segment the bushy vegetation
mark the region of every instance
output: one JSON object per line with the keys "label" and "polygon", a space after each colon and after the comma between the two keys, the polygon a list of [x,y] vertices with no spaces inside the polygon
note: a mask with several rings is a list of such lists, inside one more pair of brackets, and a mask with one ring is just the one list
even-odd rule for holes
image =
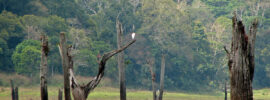
{"label": "bushy vegetation", "polygon": [[[126,81],[128,87],[139,88],[151,88],[151,78],[146,61],[148,59],[155,59],[155,71],[159,80],[161,54],[165,52],[166,56],[165,89],[192,91],[202,90],[221,89],[224,82],[228,77],[228,70],[226,56],[222,46],[230,46],[231,32],[231,22],[232,12],[236,12],[247,26],[253,18],[258,18],[260,22],[256,46],[256,65],[254,83],[254,88],[264,88],[270,86],[270,44],[270,9],[268,0],[168,0],[62,0],[0,0],[0,72],[15,73],[29,77],[33,75],[38,76],[40,55],[40,42],[38,42],[41,34],[49,35],[49,44],[50,50],[48,58],[49,75],[62,74],[62,70],[61,61],[58,49],[59,37],[60,32],[66,32],[68,35],[68,43],[74,46],[74,67],[76,74],[84,76],[92,76],[96,75],[98,67],[98,56],[108,51],[116,48],[116,31],[115,26],[117,16],[123,24],[124,28],[124,42],[130,39],[131,32],[137,32],[136,36],[137,42],[125,51]],[[118,76],[116,59],[114,56],[107,64],[105,76],[116,81]]]}

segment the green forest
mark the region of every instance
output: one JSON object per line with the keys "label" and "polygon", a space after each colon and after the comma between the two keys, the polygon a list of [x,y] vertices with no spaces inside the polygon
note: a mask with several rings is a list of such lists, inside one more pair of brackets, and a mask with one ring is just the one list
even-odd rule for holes
{"label": "green forest", "polygon": [[[156,75],[157,82],[159,82],[161,61],[162,54],[165,54],[166,64],[164,86],[165,89],[171,91],[186,91],[190,92],[219,90],[223,88],[224,82],[229,81],[228,60],[223,47],[230,47],[232,32],[232,22],[233,12],[237,13],[238,16],[248,28],[256,17],[259,21],[255,50],[255,69],[253,83],[253,89],[270,88],[270,0],[0,0],[0,71],[1,75],[18,75],[35,79],[31,84],[39,84],[39,75],[41,51],[40,35],[44,35],[48,36],[49,45],[48,64],[49,86],[54,84],[49,80],[56,75],[63,75],[61,59],[58,48],[60,32],[65,32],[67,36],[67,43],[74,46],[74,72],[77,76],[94,77],[98,72],[98,64],[99,56],[109,51],[117,48],[117,35],[116,24],[117,18],[123,25],[123,40],[124,44],[131,40],[131,33],[136,32],[136,42],[124,51],[124,62],[127,88],[151,90],[151,75],[147,61],[150,59],[154,61],[154,71]],[[112,81],[113,86],[117,87],[118,79],[117,56],[113,56],[106,64],[105,77]],[[0,86],[9,86],[9,81],[0,78]]]}

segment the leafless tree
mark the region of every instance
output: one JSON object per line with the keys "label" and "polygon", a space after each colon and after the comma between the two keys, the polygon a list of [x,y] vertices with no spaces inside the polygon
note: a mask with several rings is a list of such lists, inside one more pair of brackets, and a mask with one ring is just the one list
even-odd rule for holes
{"label": "leafless tree", "polygon": [[151,76],[152,80],[151,78],[152,82],[152,86],[153,96],[153,100],[157,100],[156,90],[156,86],[155,79],[156,81],[155,74],[155,73],[153,69],[154,63],[154,59],[150,59],[152,60],[148,59],[147,62],[148,65],[150,70]]}
{"label": "leafless tree", "polygon": [[41,100],[48,100],[47,82],[47,58],[49,50],[48,43],[48,38],[44,35],[42,35],[41,38],[41,57],[40,72],[40,82],[41,96]]}
{"label": "leafless tree", "polygon": [[[77,82],[73,72],[73,61],[71,53],[71,46],[67,47],[64,41],[66,41],[64,33],[61,33],[60,37],[61,39],[59,48],[62,59],[62,61],[65,60],[68,62],[65,62],[67,67],[66,68],[70,71],[64,71],[64,78],[66,74],[67,75],[69,76],[69,79],[66,79],[70,81],[70,87],[71,87],[74,100],[86,100],[88,96],[89,93],[97,86],[104,75],[104,72],[107,59],[108,60],[113,56],[118,53],[123,51],[124,50],[136,41],[135,39],[131,41],[127,44],[122,47],[122,48],[115,50],[112,51],[104,54],[99,62],[99,68],[98,73],[94,79],[93,79],[85,85],[81,85]],[[65,50],[67,51],[62,51]],[[65,68],[64,70],[66,70]],[[66,49],[63,49],[64,48]],[[66,96],[66,93],[65,94]]]}
{"label": "leafless tree", "polygon": [[227,100],[227,81],[225,81],[224,84],[224,90],[225,98],[223,99]]}
{"label": "leafless tree", "polygon": [[[121,51],[118,55],[118,67],[119,75],[120,91],[120,100],[126,100],[126,91],[125,78],[125,74],[124,59],[124,53],[122,52]],[[117,19],[116,23],[117,35],[117,46],[119,50],[122,46],[123,36],[123,30],[122,25],[118,19]]]}
{"label": "leafless tree", "polygon": [[69,69],[70,63],[68,57],[68,47],[66,43],[65,33],[61,32],[60,35],[60,44],[58,45],[60,53],[62,60],[62,66],[64,74],[63,77],[64,75],[64,94],[65,100],[71,100],[70,90],[70,86],[69,75],[70,77]]}
{"label": "leafless tree", "polygon": [[158,92],[159,90],[159,94],[157,96],[156,85],[155,80],[156,80],[155,76],[156,76],[153,70],[154,61],[153,59],[149,60],[151,59],[147,59],[147,63],[149,66],[150,71],[152,79],[152,86],[153,96],[153,100],[162,100],[163,98],[164,81],[165,67],[165,56],[166,55],[162,54],[161,68],[160,79],[160,86]]}
{"label": "leafless tree", "polygon": [[230,82],[231,82],[230,86],[231,96],[231,100],[253,100],[252,82],[254,74],[254,66],[255,68],[254,56],[255,42],[257,29],[258,21],[259,20],[255,19],[249,29],[249,34],[246,34],[245,27],[242,22],[237,19],[236,14],[237,13],[234,13],[234,17],[232,19],[233,27],[232,36],[231,51],[228,51],[225,46],[224,48],[228,57],[228,63],[230,75]]}
{"label": "leafless tree", "polygon": [[160,89],[159,100],[162,100],[163,98],[163,93],[164,85],[164,81],[165,67],[165,56],[163,53],[162,58],[161,65],[161,69],[160,82]]}
{"label": "leafless tree", "polygon": [[18,92],[18,88],[17,85],[14,89],[14,85],[13,80],[10,80],[11,88],[11,92],[12,100],[19,100]]}
{"label": "leafless tree", "polygon": [[58,100],[62,100],[62,91],[63,90],[59,89],[58,94]]}

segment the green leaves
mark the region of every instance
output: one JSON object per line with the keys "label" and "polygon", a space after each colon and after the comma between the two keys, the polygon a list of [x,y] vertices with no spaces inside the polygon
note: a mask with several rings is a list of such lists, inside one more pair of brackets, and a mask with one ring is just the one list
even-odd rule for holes
{"label": "green leaves", "polygon": [[41,53],[40,48],[40,42],[35,40],[25,40],[16,47],[16,49],[13,54],[12,57],[13,64],[15,65],[15,71],[20,74],[29,75],[38,71],[40,62],[40,57]]}
{"label": "green leaves", "polygon": [[[229,45],[231,29],[231,12],[236,11],[246,24],[258,17],[261,22],[256,43],[257,48],[256,65],[258,69],[255,76],[255,84],[269,85],[267,73],[270,70],[266,68],[270,63],[266,62],[270,59],[269,52],[270,49],[268,35],[270,28],[270,10],[268,2],[263,0],[253,0],[249,1],[237,0],[64,0],[66,1],[56,0],[0,0],[1,9],[0,20],[0,67],[1,71],[17,72],[21,74],[28,75],[36,72],[39,65],[40,45],[38,41],[41,34],[48,34],[50,49],[48,60],[49,70],[57,73],[61,73],[62,68],[57,45],[59,42],[59,32],[66,32],[68,36],[68,44],[73,45],[74,51],[74,67],[77,74],[94,76],[98,68],[97,64],[99,56],[110,50],[116,48],[116,33],[115,24],[117,15],[123,24],[124,38],[124,42],[129,41],[130,37],[130,33],[135,32],[137,41],[133,46],[125,51],[126,66],[127,68],[127,81],[133,86],[142,86],[149,87],[144,82],[150,82],[147,68],[145,66],[145,60],[148,58],[156,58],[155,66],[160,66],[160,56],[163,52],[168,54],[165,78],[167,78],[166,88],[176,88],[185,90],[198,89],[201,87],[216,86],[221,81],[228,76],[227,70],[226,57],[223,48],[224,45]],[[117,79],[117,67],[116,58],[113,57],[107,64],[106,75],[113,79]],[[256,77],[262,77],[265,82],[260,82]],[[261,6],[257,9],[253,9],[259,6]],[[157,67],[157,73],[160,69]]]}

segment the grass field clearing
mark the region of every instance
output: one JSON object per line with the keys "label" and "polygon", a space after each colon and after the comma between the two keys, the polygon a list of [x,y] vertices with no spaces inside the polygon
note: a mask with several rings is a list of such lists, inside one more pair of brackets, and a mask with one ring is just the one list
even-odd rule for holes
{"label": "grass field clearing", "polygon": [[[224,100],[224,97],[222,93],[208,94],[201,94],[183,93],[169,92],[165,92],[164,95],[164,100]],[[98,87],[88,96],[88,100],[119,100],[119,91],[117,88],[103,87]],[[19,90],[19,99],[22,100],[40,100],[40,91],[39,87],[35,86],[36,87],[30,87],[24,88],[20,87]],[[151,91],[139,90],[127,90],[127,99],[130,100],[152,100],[152,93]],[[270,100],[270,89],[262,89],[258,90],[254,90],[254,96],[255,100]],[[0,100],[11,100],[10,92],[10,88],[8,87],[0,87]],[[56,87],[49,87],[49,100],[57,100],[58,92],[58,88]]]}

